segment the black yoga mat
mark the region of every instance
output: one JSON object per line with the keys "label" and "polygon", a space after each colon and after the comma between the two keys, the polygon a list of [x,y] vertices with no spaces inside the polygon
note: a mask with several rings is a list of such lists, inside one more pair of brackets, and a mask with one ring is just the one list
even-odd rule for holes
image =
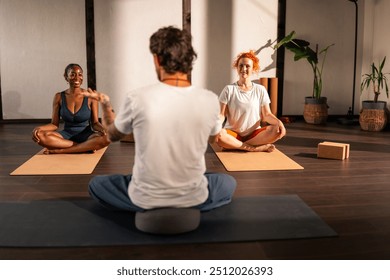
{"label": "black yoga mat", "polygon": [[104,208],[92,200],[62,201],[4,202],[0,203],[0,247],[63,247],[123,245],[198,243],[245,241],[285,239],[330,237],[338,235],[321,218],[296,195],[284,195],[282,196],[243,197],[236,198],[228,205],[202,214],[199,228],[192,232],[170,236],[147,234],[137,230],[134,225],[134,214],[125,212],[113,212]]}

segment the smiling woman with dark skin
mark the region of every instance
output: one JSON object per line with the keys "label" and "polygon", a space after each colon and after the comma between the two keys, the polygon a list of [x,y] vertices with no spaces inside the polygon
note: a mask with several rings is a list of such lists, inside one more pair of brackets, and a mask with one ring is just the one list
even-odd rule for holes
{"label": "smiling woman with dark skin", "polygon": [[[84,97],[82,93],[85,89],[80,88],[83,81],[83,71],[80,65],[76,64],[70,64],[65,68],[64,77],[69,84],[69,88],[54,95],[52,117],[51,123],[34,128],[32,135],[33,141],[45,148],[44,153],[49,154],[79,153],[95,151],[107,146],[110,142],[107,137],[106,131],[98,119],[98,102],[92,98]],[[60,117],[64,122],[64,129],[59,131]]]}

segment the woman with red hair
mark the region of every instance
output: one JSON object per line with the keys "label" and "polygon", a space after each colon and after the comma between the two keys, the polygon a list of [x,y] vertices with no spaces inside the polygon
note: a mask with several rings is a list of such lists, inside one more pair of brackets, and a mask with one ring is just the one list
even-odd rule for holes
{"label": "woman with red hair", "polygon": [[[217,144],[226,149],[236,149],[254,152],[272,152],[276,147],[272,144],[280,139],[286,134],[286,130],[283,124],[270,110],[270,99],[268,93],[264,87],[251,81],[251,75],[260,70],[259,64],[259,60],[253,51],[245,52],[239,54],[234,61],[233,66],[237,71],[239,78],[237,82],[226,86],[222,91],[219,98],[220,104],[220,112],[221,118],[227,118],[225,126],[218,138]],[[267,125],[262,127],[260,123],[267,123]]]}

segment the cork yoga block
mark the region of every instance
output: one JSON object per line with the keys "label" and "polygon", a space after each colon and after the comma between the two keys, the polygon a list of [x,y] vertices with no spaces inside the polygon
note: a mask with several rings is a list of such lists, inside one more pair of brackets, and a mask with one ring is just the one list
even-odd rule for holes
{"label": "cork yoga block", "polygon": [[343,160],[349,158],[350,149],[350,145],[345,143],[330,142],[324,141],[326,142],[319,143],[318,146],[317,157],[319,158],[323,158],[334,159]]}

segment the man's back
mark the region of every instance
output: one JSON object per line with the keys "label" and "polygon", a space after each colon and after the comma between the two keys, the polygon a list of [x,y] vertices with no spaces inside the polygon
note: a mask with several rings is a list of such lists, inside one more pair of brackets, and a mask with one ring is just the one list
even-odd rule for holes
{"label": "man's back", "polygon": [[151,35],[149,45],[159,83],[127,94],[117,116],[111,105],[109,96],[89,89],[85,95],[101,102],[103,114],[103,123],[107,128],[107,133],[109,141],[118,141],[127,134],[134,133],[136,151],[133,173],[128,175],[118,174],[96,176],[89,182],[89,192],[94,199],[103,205],[112,209],[130,211],[141,211],[154,208],[169,207],[195,207],[204,212],[230,203],[237,183],[233,177],[224,173],[204,173],[206,170],[204,154],[207,148],[208,139],[213,140],[219,137],[222,129],[219,117],[219,104],[217,96],[209,91],[192,87],[189,77],[196,54],[191,43],[191,36],[187,31],[169,26],[161,28]]}
{"label": "man's back", "polygon": [[[134,134],[136,149],[135,164],[133,168],[133,179],[130,184],[129,194],[134,203],[146,209],[155,207],[174,206],[186,207],[196,205],[204,201],[207,197],[207,181],[203,174],[206,169],[204,158],[209,136],[217,134],[221,128],[218,124],[219,103],[216,95],[209,91],[191,86],[187,87],[175,87],[161,83],[137,90],[128,95],[117,118],[115,122],[116,127],[124,133],[129,133],[131,128]],[[131,123],[131,127],[125,125]]]}

